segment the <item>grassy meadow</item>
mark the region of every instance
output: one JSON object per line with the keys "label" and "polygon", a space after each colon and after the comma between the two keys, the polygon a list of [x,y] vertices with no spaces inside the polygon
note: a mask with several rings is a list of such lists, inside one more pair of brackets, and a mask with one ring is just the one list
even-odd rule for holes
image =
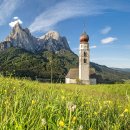
{"label": "grassy meadow", "polygon": [[82,85],[77,85],[55,84],[47,84],[39,83],[35,81],[24,80],[20,80],[12,78],[7,78],[0,76],[0,130],[130,130],[130,84],[125,84],[103,85],[92,85],[88,86]]}

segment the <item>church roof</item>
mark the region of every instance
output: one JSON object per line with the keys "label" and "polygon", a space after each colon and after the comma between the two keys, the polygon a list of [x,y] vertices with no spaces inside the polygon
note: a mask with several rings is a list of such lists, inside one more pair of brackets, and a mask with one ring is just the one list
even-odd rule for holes
{"label": "church roof", "polygon": [[[79,69],[77,68],[71,68],[66,76],[66,78],[74,79],[78,79],[79,77]],[[91,78],[95,77],[95,71],[94,73],[93,69],[90,68],[90,77],[93,77]]]}
{"label": "church roof", "polygon": [[72,70],[71,68],[66,76],[66,78],[74,79],[78,79],[79,77],[79,69],[77,68],[72,68]]}

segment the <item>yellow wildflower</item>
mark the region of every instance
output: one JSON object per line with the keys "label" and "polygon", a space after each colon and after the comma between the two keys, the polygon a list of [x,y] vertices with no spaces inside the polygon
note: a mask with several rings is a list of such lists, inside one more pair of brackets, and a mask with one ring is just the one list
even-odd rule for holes
{"label": "yellow wildflower", "polygon": [[61,97],[63,101],[65,98],[63,95],[62,97]]}
{"label": "yellow wildflower", "polygon": [[72,121],[74,124],[77,118],[75,116],[72,118]]}
{"label": "yellow wildflower", "polygon": [[127,107],[124,111],[126,114],[128,111]]}
{"label": "yellow wildflower", "polygon": [[89,130],[92,130],[92,128],[89,128]]}
{"label": "yellow wildflower", "polygon": [[32,100],[32,105],[33,105],[37,102],[35,100]]}
{"label": "yellow wildflower", "polygon": [[124,116],[123,112],[121,115],[120,113],[120,117],[124,117]]}
{"label": "yellow wildflower", "polygon": [[97,116],[97,112],[94,112],[94,115]]}
{"label": "yellow wildflower", "polygon": [[91,118],[90,114],[89,116],[88,114],[88,118]]}
{"label": "yellow wildflower", "polygon": [[59,121],[59,125],[60,127],[64,127],[64,122],[63,121]]}
{"label": "yellow wildflower", "polygon": [[87,105],[91,104],[89,103],[91,102],[86,102]]}

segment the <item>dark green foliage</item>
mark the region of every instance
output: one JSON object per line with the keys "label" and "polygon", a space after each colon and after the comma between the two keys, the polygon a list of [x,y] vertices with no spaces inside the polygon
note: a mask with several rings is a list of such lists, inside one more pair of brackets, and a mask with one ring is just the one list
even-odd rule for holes
{"label": "dark green foliage", "polygon": [[51,69],[52,67],[53,79],[56,83],[57,82],[63,81],[70,67],[78,67],[78,57],[73,52],[67,51],[61,51],[56,54],[54,54],[53,52],[45,51],[41,52],[43,53],[36,54],[26,51],[22,49],[16,48],[11,48],[9,49],[5,50],[7,51],[0,52],[0,70],[3,75],[6,76],[11,74],[12,76],[23,77],[28,77],[32,79],[36,79],[44,81],[49,81],[51,78]]}

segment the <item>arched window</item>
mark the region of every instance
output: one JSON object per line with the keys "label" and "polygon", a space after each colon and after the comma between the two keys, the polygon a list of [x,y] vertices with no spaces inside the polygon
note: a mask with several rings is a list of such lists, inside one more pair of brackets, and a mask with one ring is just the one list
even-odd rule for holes
{"label": "arched window", "polygon": [[84,63],[87,63],[87,59],[84,59]]}
{"label": "arched window", "polygon": [[87,52],[84,52],[84,57],[88,56],[87,55]]}

